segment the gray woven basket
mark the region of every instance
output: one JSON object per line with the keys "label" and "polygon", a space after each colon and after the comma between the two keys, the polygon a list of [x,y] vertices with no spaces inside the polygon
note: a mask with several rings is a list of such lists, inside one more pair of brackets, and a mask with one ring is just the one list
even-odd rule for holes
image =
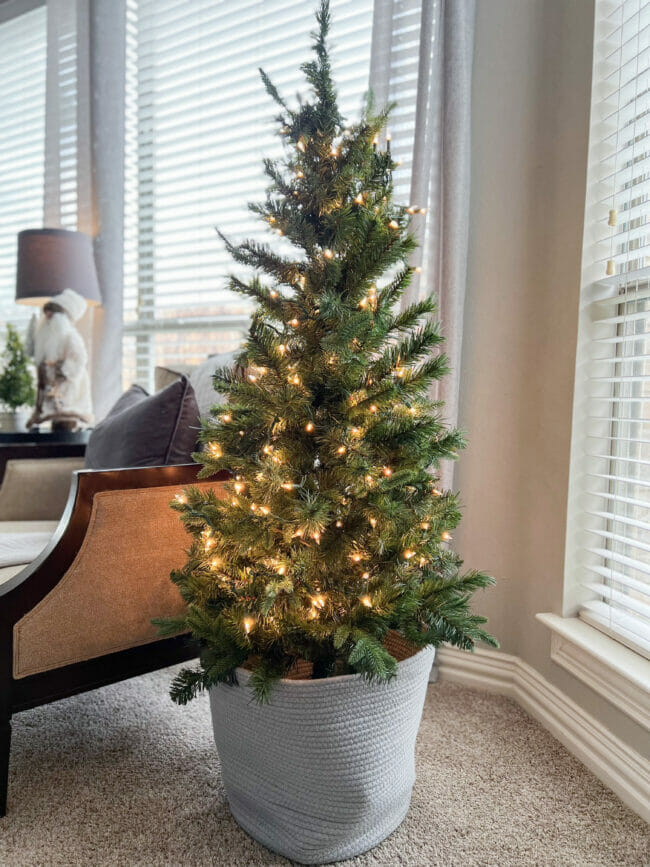
{"label": "gray woven basket", "polygon": [[254,701],[248,683],[250,672],[238,668],[239,686],[218,685],[210,690],[210,698],[215,739],[221,762],[223,780],[233,816],[250,835],[277,853],[304,864],[321,864],[352,857],[378,844],[400,824],[408,811],[414,779],[414,747],[435,650],[426,648],[399,663],[398,675],[387,684],[367,683],[358,675],[312,680],[281,680],[273,689],[270,704],[261,706]]}

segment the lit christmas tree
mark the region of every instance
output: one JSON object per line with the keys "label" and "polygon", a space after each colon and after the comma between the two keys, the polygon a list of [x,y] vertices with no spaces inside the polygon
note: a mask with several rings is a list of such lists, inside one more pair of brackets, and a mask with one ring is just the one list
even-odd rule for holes
{"label": "lit christmas tree", "polygon": [[339,111],[326,42],[330,4],[321,2],[311,61],[302,67],[313,96],[293,111],[262,71],[265,88],[279,106],[278,122],[285,145],[284,159],[264,162],[271,184],[265,202],[250,208],[293,245],[294,256],[281,255],[270,246],[250,241],[235,246],[222,236],[234,260],[254,271],[249,281],[232,276],[229,286],[257,302],[248,337],[235,367],[217,373],[214,386],[226,400],[202,426],[201,477],[229,470],[226,499],[190,488],[174,504],[194,539],[186,566],[172,575],[187,605],[186,617],[159,623],[167,634],[189,629],[201,646],[200,668],[184,670],[172,684],[172,697],[181,704],[214,683],[234,680],[236,667],[246,664],[254,670],[251,682],[260,701],[267,698],[275,680],[301,669],[316,678],[358,672],[371,679],[387,680],[397,673],[397,661],[383,644],[390,629],[417,646],[449,643],[470,650],[478,639],[496,645],[468,606],[472,592],[493,583],[483,572],[460,573],[461,560],[448,546],[460,516],[456,495],[438,490],[434,472],[442,459],[453,459],[464,443],[462,434],[443,425],[440,404],[426,398],[430,384],[447,373],[447,358],[438,351],[442,339],[431,297],[398,311],[396,306],[415,270],[407,263],[415,245],[408,224],[419,209],[392,203],[393,158],[379,143],[389,112],[368,110],[356,125],[346,124]]}

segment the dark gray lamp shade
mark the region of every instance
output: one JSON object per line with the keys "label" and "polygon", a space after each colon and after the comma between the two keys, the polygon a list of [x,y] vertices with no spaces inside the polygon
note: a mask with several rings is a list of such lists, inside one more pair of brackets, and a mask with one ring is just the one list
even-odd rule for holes
{"label": "dark gray lamp shade", "polygon": [[42,305],[50,298],[68,288],[75,290],[91,304],[96,305],[102,303],[93,254],[92,238],[84,233],[60,229],[29,229],[18,233],[18,248],[16,294],[16,302],[24,304]]}

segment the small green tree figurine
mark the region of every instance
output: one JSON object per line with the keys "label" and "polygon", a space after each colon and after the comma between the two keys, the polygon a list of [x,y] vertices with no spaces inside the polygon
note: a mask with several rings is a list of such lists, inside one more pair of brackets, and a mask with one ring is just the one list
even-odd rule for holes
{"label": "small green tree figurine", "polygon": [[408,228],[414,209],[392,203],[392,156],[377,144],[389,112],[368,110],[357,124],[346,124],[339,112],[326,41],[329,23],[328,2],[321,2],[313,58],[302,67],[314,97],[292,110],[262,70],[265,88],[279,106],[278,122],[285,145],[284,159],[264,162],[271,185],[265,202],[250,208],[296,248],[295,256],[282,255],[266,245],[248,241],[236,246],[221,235],[235,261],[254,270],[248,282],[231,276],[230,288],[255,300],[256,308],[247,340],[235,367],[217,372],[214,386],[228,398],[202,426],[201,478],[226,469],[232,474],[225,499],[190,488],[174,504],[194,538],[186,565],[172,576],[188,606],[185,618],[159,622],[165,634],[189,629],[202,647],[199,669],[182,671],[172,684],[172,697],[182,704],[213,683],[234,680],[236,667],[248,660],[257,697],[265,701],[273,683],[302,659],[313,665],[313,678],[358,672],[385,681],[397,673],[397,661],[382,644],[389,628],[419,646],[449,643],[470,650],[476,641],[497,642],[481,628],[486,619],[469,613],[471,593],[494,582],[483,572],[460,573],[461,560],[450,548],[451,532],[461,519],[455,494],[439,490],[431,471],[465,444],[461,432],[444,427],[440,404],[427,399],[429,385],[447,372],[447,358],[437,350],[442,339],[432,297],[396,311],[414,269],[407,263],[416,243]]}
{"label": "small green tree figurine", "polygon": [[24,345],[17,331],[12,325],[8,324],[6,342],[2,353],[3,367],[0,377],[0,403],[8,407],[13,411],[22,406],[32,406],[36,398],[33,375],[30,366],[30,362],[25,350]]}

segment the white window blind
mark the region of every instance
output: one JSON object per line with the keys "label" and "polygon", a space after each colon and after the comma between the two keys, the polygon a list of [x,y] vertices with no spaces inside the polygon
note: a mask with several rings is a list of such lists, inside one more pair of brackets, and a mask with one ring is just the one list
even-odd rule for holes
{"label": "white window blind", "polygon": [[[46,78],[46,7],[43,6],[5,18],[0,14],[0,324],[0,343],[4,338],[5,322],[24,324],[34,310],[14,304],[17,243],[17,234],[21,229],[37,227],[43,222],[45,102]],[[21,8],[14,6],[14,13]]]}
{"label": "white window blind", "polygon": [[[235,3],[210,0],[129,0],[127,67],[127,142],[125,334],[125,381],[149,382],[154,365],[202,361],[207,355],[237,346],[248,323],[249,306],[225,288],[225,277],[233,266],[214,230],[216,224],[235,241],[248,237],[267,237],[247,209],[247,202],[262,199],[267,183],[262,171],[262,158],[280,156],[281,148],[273,121],[275,107],[261,85],[258,69],[262,65],[289,101],[305,86],[299,65],[308,58],[316,4],[302,0],[245,0]],[[356,118],[368,87],[373,0],[332,0],[332,59],[343,115]]]}
{"label": "white window blind", "polygon": [[576,394],[567,559],[570,580],[580,576],[569,596],[582,618],[650,658],[650,116],[650,0],[597,0],[590,150]]}

